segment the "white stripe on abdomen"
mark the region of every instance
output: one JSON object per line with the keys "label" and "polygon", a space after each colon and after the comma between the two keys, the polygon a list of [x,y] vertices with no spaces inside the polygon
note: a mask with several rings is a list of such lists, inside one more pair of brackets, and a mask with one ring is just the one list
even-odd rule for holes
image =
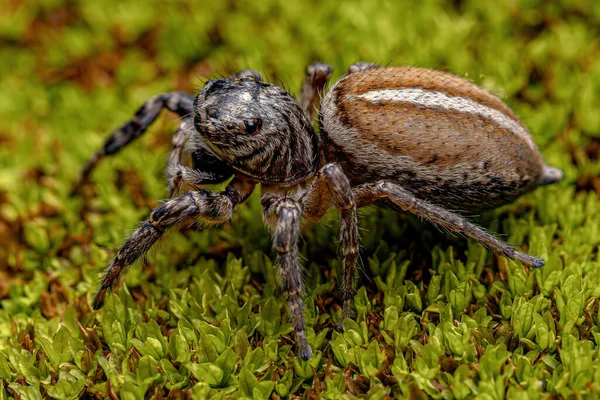
{"label": "white stripe on abdomen", "polygon": [[403,102],[435,108],[441,108],[459,113],[475,114],[490,119],[503,128],[508,130],[514,133],[528,144],[530,148],[535,150],[536,146],[529,132],[518,122],[501,112],[491,107],[480,104],[469,98],[449,96],[440,92],[435,92],[412,88],[404,89],[389,89],[372,91],[359,95],[349,95],[349,97],[356,97],[375,102],[380,101],[388,101]]}

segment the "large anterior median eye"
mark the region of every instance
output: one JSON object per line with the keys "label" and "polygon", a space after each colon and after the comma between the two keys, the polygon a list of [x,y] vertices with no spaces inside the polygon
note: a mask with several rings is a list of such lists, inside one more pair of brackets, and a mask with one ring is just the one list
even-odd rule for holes
{"label": "large anterior median eye", "polygon": [[262,124],[262,120],[255,118],[257,119],[250,119],[244,120],[245,129],[245,133],[250,134],[257,133],[260,128]]}

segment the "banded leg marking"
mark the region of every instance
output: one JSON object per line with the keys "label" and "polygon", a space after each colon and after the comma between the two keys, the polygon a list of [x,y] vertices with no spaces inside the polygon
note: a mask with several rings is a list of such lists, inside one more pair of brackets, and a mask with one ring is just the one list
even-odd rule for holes
{"label": "banded leg marking", "polygon": [[393,183],[382,181],[375,184],[366,184],[353,189],[359,207],[365,206],[383,198],[387,198],[403,210],[426,219],[432,223],[444,227],[450,231],[463,234],[481,243],[492,250],[511,259],[517,260],[530,267],[539,268],[545,264],[543,260],[520,252],[460,215],[415,197],[412,193]]}
{"label": "banded leg marking", "polygon": [[234,181],[221,193],[217,193],[207,190],[202,190],[191,192],[179,197],[171,199],[152,211],[148,220],[130,236],[116,254],[106,271],[93,302],[93,309],[99,309],[103,305],[106,293],[118,278],[123,270],[145,255],[156,242],[162,237],[166,230],[183,222],[189,218],[199,218],[208,223],[217,224],[228,221],[231,217],[235,206],[245,200],[253,190],[254,185]]}
{"label": "banded leg marking", "polygon": [[319,107],[324,87],[331,76],[332,68],[328,64],[317,62],[308,66],[302,88],[298,98],[298,103],[311,123],[312,124]]}
{"label": "banded leg marking", "polygon": [[100,160],[107,156],[115,154],[134,140],[142,135],[158,116],[163,108],[167,109],[178,114],[183,117],[187,116],[192,112],[193,96],[182,92],[169,92],[154,96],[145,103],[135,114],[132,119],[119,128],[114,131],[106,141],[103,147],[95,153],[83,167],[79,178],[73,189],[73,193],[77,193],[80,187],[88,181],[90,175]]}
{"label": "banded leg marking", "polygon": [[307,194],[303,199],[304,217],[309,220],[315,222],[322,218],[333,200],[340,213],[340,248],[343,259],[343,282],[342,286],[343,308],[341,324],[344,318],[350,316],[350,306],[355,294],[354,284],[355,270],[359,248],[359,238],[358,223],[355,200],[350,183],[339,164],[334,163],[326,165],[319,170]]}
{"label": "banded leg marking", "polygon": [[264,216],[266,221],[276,221],[273,230],[273,246],[278,254],[278,264],[283,290],[288,294],[288,302],[294,328],[298,355],[305,360],[310,359],[312,352],[306,337],[303,313],[304,304],[302,298],[302,280],[301,267],[299,263],[297,242],[300,231],[301,208],[297,201],[291,198],[271,195],[263,198]]}

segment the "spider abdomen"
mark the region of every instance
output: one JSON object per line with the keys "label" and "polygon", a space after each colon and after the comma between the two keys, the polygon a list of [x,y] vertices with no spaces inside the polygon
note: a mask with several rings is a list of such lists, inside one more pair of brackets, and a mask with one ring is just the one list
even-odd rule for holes
{"label": "spider abdomen", "polygon": [[369,69],[347,75],[331,88],[323,100],[320,117],[323,152],[326,162],[339,161],[353,186],[383,180],[398,183],[418,196],[439,204],[462,210],[475,210],[495,207],[510,201],[541,184],[549,183],[560,178],[558,170],[544,165],[542,157],[529,132],[510,109],[498,98],[468,81],[444,72],[420,68],[394,67]]}

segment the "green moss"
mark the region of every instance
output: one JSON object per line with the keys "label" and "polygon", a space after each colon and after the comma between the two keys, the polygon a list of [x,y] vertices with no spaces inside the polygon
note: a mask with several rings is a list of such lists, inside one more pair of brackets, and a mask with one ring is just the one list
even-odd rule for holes
{"label": "green moss", "polygon": [[[164,3],[15,0],[0,7],[0,380],[0,398],[105,398],[114,393],[130,399],[190,396],[194,398],[393,397],[458,399],[572,397],[600,395],[600,259],[600,61],[600,3],[592,0],[486,2],[476,1],[264,1]],[[345,320],[343,333],[334,329],[341,316],[336,212],[319,225],[304,224],[301,245],[306,271],[305,320],[314,355],[307,363],[296,357],[289,311],[280,293],[269,234],[264,228],[257,194],[239,208],[232,222],[213,230],[182,229],[169,235],[145,266],[133,266],[101,312],[92,311],[89,305],[102,271],[124,238],[166,194],[162,174],[177,118],[165,114],[141,140],[101,164],[93,175],[95,193],[86,200],[68,195],[81,166],[113,129],[129,118],[141,103],[158,92],[174,90],[195,91],[207,78],[250,66],[297,93],[306,65],[318,59],[331,64],[338,78],[350,64],[360,60],[443,69],[468,78],[502,97],[530,128],[548,163],[565,170],[565,181],[530,193],[515,203],[477,218],[478,222],[548,263],[536,272],[488,252],[479,244],[445,234],[416,218],[375,209],[361,212],[363,269],[351,319]]]}

